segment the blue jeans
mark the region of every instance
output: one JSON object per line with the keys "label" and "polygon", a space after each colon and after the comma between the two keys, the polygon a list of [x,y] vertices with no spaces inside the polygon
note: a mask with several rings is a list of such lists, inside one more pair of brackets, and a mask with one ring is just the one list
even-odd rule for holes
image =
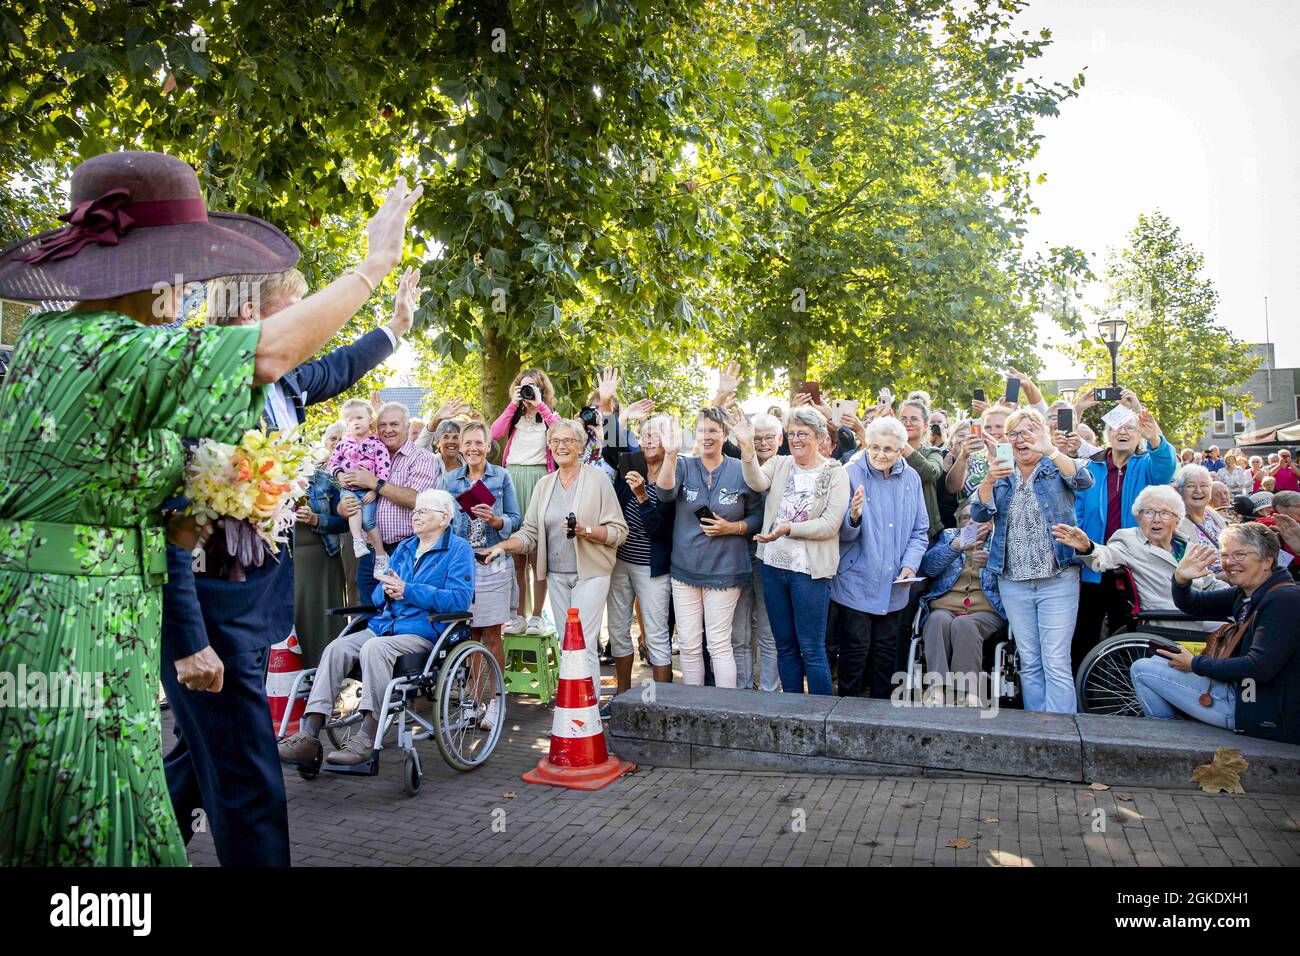
{"label": "blue jeans", "polygon": [[364,489],[352,489],[344,488],[341,492],[356,498],[360,506],[363,530],[370,531],[375,527],[378,498],[374,501],[367,503],[362,500],[369,491]]}
{"label": "blue jeans", "polygon": [[773,567],[763,564],[761,568],[763,596],[778,655],[778,669],[783,690],[788,693],[803,693],[805,674],[809,693],[824,695],[834,694],[825,646],[831,578],[813,579],[810,575]]}
{"label": "blue jeans", "polygon": [[1079,597],[1079,567],[1070,565],[1052,577],[1026,581],[1014,581],[999,575],[999,590],[1019,657],[1024,710],[1069,713],[1077,712],[1076,688],[1071,667],[1071,643],[1076,621]]}
{"label": "blue jeans", "polygon": [[[1137,660],[1131,665],[1130,672],[1134,687],[1145,716],[1158,719],[1173,719],[1179,710],[1197,720],[1228,730],[1235,730],[1235,691],[1228,682],[1214,681],[1194,673],[1177,671],[1166,660],[1158,655]],[[1213,704],[1209,707],[1203,706],[1198,700],[1209,684]]]}

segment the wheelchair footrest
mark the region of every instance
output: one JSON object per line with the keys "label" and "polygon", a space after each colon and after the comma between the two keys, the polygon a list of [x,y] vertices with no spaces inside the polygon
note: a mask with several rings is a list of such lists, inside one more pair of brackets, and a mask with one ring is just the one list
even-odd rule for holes
{"label": "wheelchair footrest", "polygon": [[321,770],[333,773],[354,775],[377,776],[379,771],[379,751],[374,749],[369,760],[355,765],[349,765],[335,764],[325,761],[321,764]]}

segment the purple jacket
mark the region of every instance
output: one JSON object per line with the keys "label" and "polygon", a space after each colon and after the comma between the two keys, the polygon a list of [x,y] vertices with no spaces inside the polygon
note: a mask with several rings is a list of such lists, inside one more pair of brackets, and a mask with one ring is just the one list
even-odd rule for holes
{"label": "purple jacket", "polygon": [[851,520],[852,507],[847,510],[841,528],[841,552],[838,571],[832,582],[830,598],[839,604],[867,613],[881,615],[901,609],[908,604],[909,586],[892,584],[904,566],[918,571],[928,545],[929,518],[920,477],[901,457],[886,476],[870,465],[865,451],[860,451],[846,465],[850,487],[850,501],[860,486],[865,487],[865,499],[859,524],[854,525]]}

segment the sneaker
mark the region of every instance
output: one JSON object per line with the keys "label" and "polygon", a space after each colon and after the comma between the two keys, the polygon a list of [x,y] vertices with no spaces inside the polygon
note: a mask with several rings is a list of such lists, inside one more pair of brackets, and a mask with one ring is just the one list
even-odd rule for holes
{"label": "sneaker", "polygon": [[528,626],[525,617],[521,615],[517,615],[504,625],[504,633],[516,635],[523,634]]}
{"label": "sneaker", "polygon": [[546,633],[548,629],[545,622],[541,617],[535,616],[529,616],[527,623],[525,633],[529,635],[540,635]]}
{"label": "sneaker", "polygon": [[611,708],[612,700],[608,700],[599,706],[599,715],[602,721],[608,721],[611,717]]}
{"label": "sneaker", "polygon": [[499,698],[494,697],[487,706],[486,710],[479,723],[479,729],[489,731],[494,727],[500,714],[500,703]]}
{"label": "sneaker", "polygon": [[365,557],[369,552],[369,548],[364,539],[354,538],[353,541],[354,556],[358,558]]}

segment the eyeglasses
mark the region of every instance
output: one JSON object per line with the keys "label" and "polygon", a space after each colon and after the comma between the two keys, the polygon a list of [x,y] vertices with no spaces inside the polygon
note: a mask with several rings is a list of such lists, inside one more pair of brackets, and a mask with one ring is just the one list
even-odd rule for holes
{"label": "eyeglasses", "polygon": [[1035,433],[1033,430],[1025,429],[1017,429],[1017,430],[1005,433],[1005,437],[1013,440],[1024,439],[1031,439]]}
{"label": "eyeglasses", "polygon": [[917,425],[921,425],[925,424],[925,420],[917,416],[900,416],[898,420],[905,425],[910,424]]}
{"label": "eyeglasses", "polygon": [[412,511],[412,517],[419,516],[429,516],[435,514],[447,514],[447,512],[439,511],[427,508],[417,508]]}
{"label": "eyeglasses", "polygon": [[580,440],[571,437],[569,438],[561,438],[551,439],[547,444],[553,448],[565,447],[566,448],[576,446]]}
{"label": "eyeglasses", "polygon": [[901,447],[883,446],[877,444],[873,444],[867,447],[870,454],[882,456],[892,456],[901,453]]}
{"label": "eyeglasses", "polygon": [[812,439],[815,433],[804,430],[797,431],[790,431],[786,433],[789,440],[806,441]]}
{"label": "eyeglasses", "polygon": [[1235,551],[1233,552],[1223,552],[1221,557],[1230,559],[1238,563],[1244,562],[1250,559],[1254,559],[1260,556],[1252,551]]}
{"label": "eyeglasses", "polygon": [[1165,510],[1145,509],[1140,512],[1140,516],[1144,518],[1151,519],[1159,518],[1170,519],[1176,517],[1173,513]]}

